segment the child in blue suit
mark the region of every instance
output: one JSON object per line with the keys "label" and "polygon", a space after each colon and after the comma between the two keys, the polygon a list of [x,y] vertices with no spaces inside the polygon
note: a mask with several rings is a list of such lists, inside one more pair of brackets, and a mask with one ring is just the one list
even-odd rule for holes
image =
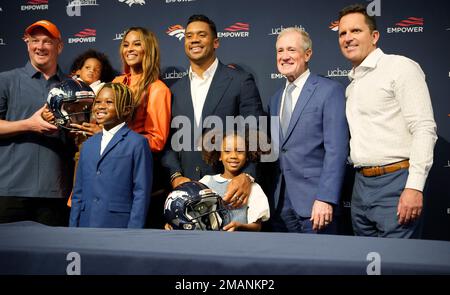
{"label": "child in blue suit", "polygon": [[93,115],[98,124],[103,125],[103,130],[87,140],[83,145],[76,174],[76,179],[72,199],[72,205],[69,223],[70,227],[128,228],[143,228],[148,210],[151,196],[153,165],[152,156],[146,139],[128,128],[126,122],[133,116],[133,102],[132,93],[127,86],[117,83],[106,83],[99,91],[92,108]]}

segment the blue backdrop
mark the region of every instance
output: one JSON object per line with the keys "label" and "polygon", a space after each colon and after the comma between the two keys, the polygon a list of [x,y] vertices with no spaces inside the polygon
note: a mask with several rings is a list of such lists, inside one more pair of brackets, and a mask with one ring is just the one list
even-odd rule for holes
{"label": "blue backdrop", "polygon": [[[68,71],[72,61],[79,54],[90,47],[107,53],[116,70],[121,70],[118,48],[124,31],[131,26],[144,26],[155,32],[160,41],[162,60],[162,79],[169,85],[185,74],[188,66],[183,47],[183,31],[187,18],[192,14],[204,13],[216,22],[220,39],[219,58],[225,63],[236,63],[254,74],[265,106],[271,96],[285,81],[277,72],[275,58],[275,37],[283,27],[298,26],[309,32],[313,41],[313,56],[310,66],[311,71],[337,80],[347,86],[348,81],[346,75],[351,66],[343,57],[340,52],[333,24],[340,9],[357,0],[316,1],[296,0],[84,0],[75,1],[58,0],[0,0],[0,57],[0,72],[24,65],[27,60],[26,48],[22,38],[24,29],[36,20],[49,19],[61,29],[65,46],[59,62],[64,71]],[[374,0],[380,14],[377,18],[381,38],[379,44],[385,53],[393,53],[407,56],[418,62],[426,73],[438,129],[439,138],[436,146],[434,163],[425,192],[424,234],[426,238],[450,240],[450,99],[450,2],[443,0],[426,1],[422,0]],[[348,206],[351,184],[349,180],[344,191],[344,205]]]}

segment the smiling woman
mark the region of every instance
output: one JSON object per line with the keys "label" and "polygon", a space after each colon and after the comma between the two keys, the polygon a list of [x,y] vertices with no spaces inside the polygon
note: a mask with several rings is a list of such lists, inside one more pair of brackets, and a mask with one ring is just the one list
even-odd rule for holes
{"label": "smiling woman", "polygon": [[[145,137],[148,142],[153,155],[154,169],[158,173],[154,173],[153,184],[152,205],[150,209],[155,211],[149,213],[149,226],[162,228],[163,224],[162,219],[162,207],[166,196],[164,190],[165,181],[161,172],[160,158],[159,153],[163,150],[169,135],[169,127],[171,116],[171,94],[169,88],[159,79],[160,69],[160,51],[158,42],[154,33],[142,27],[131,27],[125,33],[121,43],[119,51],[124,69],[124,74],[115,78],[113,81],[127,85],[132,91],[134,96],[135,108],[134,116],[128,124],[131,129]],[[154,217],[159,216],[160,220],[156,221]]]}
{"label": "smiling woman", "polygon": [[160,55],[158,42],[154,34],[146,29],[141,27],[132,27],[127,30],[121,43],[119,52],[122,60],[124,70],[124,74],[115,78],[113,82],[118,82],[127,85],[133,91],[135,103],[137,107],[134,118],[130,123],[130,128],[147,138],[152,152],[159,152],[163,149],[168,137],[171,112],[170,90],[159,78]]}

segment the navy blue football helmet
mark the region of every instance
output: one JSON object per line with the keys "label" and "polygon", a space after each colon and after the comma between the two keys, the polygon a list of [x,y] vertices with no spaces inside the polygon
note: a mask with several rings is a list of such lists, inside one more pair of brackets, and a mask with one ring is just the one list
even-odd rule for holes
{"label": "navy blue football helmet", "polygon": [[173,229],[196,230],[221,230],[224,226],[230,222],[230,215],[225,203],[219,195],[202,183],[194,181],[190,181],[179,185],[168,196],[165,203],[164,214],[166,221],[171,225]]}
{"label": "navy blue football helmet", "polygon": [[58,85],[50,90],[47,99],[47,103],[50,109],[53,113],[55,117],[55,124],[63,128],[72,129],[69,124],[73,123],[80,124],[90,121],[91,110],[95,97],[95,93],[87,84],[80,80],[76,79],[67,79],[58,84]]}

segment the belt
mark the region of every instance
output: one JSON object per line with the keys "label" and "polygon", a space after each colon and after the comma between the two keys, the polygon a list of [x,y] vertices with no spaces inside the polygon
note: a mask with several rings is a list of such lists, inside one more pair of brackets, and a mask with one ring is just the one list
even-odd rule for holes
{"label": "belt", "polygon": [[407,169],[409,166],[409,160],[406,160],[398,162],[382,166],[363,167],[359,168],[358,167],[358,172],[360,172],[363,176],[367,177],[371,177],[380,176],[385,174],[392,173],[401,169]]}

